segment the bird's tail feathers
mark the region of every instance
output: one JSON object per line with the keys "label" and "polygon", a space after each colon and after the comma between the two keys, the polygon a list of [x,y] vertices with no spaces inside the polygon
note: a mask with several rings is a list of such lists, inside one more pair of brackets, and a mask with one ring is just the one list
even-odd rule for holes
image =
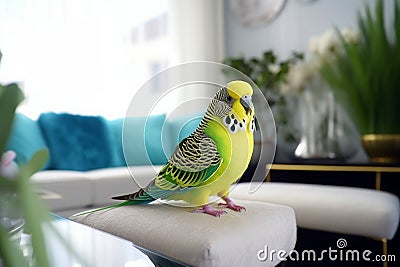
{"label": "bird's tail feathers", "polygon": [[123,202],[111,205],[104,207],[99,208],[92,210],[81,212],[73,215],[70,217],[75,217],[84,215],[96,212],[103,210],[114,208],[127,205],[129,204],[125,203],[129,201],[124,201],[126,202]]}
{"label": "bird's tail feathers", "polygon": [[112,197],[111,199],[116,200],[120,200],[133,201],[138,202],[134,204],[136,204],[150,202],[155,200],[158,199],[154,197],[148,192],[150,187],[145,187],[147,188],[143,188],[136,192],[129,194],[121,195]]}
{"label": "bird's tail feathers", "polygon": [[154,200],[148,201],[150,200],[138,200],[132,199],[134,200],[129,200],[115,204],[107,206],[92,210],[86,211],[72,215],[71,218],[80,216],[104,210],[115,208],[123,206],[126,206],[140,204],[146,204],[151,202]]}

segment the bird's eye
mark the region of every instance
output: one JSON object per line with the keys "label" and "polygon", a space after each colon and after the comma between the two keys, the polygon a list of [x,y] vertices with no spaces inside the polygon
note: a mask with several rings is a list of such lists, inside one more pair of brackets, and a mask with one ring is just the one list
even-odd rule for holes
{"label": "bird's eye", "polygon": [[227,97],[227,101],[230,102],[232,101],[232,98],[229,94]]}

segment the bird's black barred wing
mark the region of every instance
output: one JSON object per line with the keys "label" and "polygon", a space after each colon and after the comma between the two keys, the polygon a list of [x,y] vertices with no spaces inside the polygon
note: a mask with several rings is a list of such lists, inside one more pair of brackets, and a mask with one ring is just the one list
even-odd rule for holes
{"label": "bird's black barred wing", "polygon": [[194,132],[188,137],[182,140],[172,155],[168,163],[165,165],[156,178],[155,183],[158,188],[165,190],[174,190],[197,186],[204,182],[212,176],[218,168],[222,162],[221,158],[214,141],[203,133]]}

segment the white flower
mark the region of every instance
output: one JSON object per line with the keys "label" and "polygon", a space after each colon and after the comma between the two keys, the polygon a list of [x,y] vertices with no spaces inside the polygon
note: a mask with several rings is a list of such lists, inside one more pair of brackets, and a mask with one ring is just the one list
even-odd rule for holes
{"label": "white flower", "polygon": [[280,89],[283,94],[297,93],[297,92],[301,91],[309,78],[310,74],[311,74],[310,67],[304,61],[303,63],[299,63],[294,65],[291,65],[290,69],[286,77],[286,82],[282,84],[281,88]]}
{"label": "white flower", "polygon": [[268,69],[271,73],[276,74],[280,71],[280,66],[277,64],[270,64],[269,66],[268,64]]}
{"label": "white flower", "polygon": [[309,43],[309,50],[313,53],[319,55],[327,55],[332,53],[336,53],[339,49],[339,41],[335,33],[332,29],[325,32],[325,33],[320,36],[316,37],[312,37]]}
{"label": "white flower", "polygon": [[320,45],[320,54],[323,55],[327,55],[332,53],[336,53],[339,49],[339,42],[335,33],[333,30],[328,30],[323,36],[322,34]]}
{"label": "white flower", "polygon": [[[341,44],[336,32],[332,28],[321,35],[312,37],[309,42],[308,47],[310,52],[318,56],[330,56],[339,53],[340,51]],[[357,42],[359,39],[359,33],[349,28],[342,29],[340,32],[346,42]]]}
{"label": "white flower", "polygon": [[319,52],[319,43],[320,41],[318,37],[312,37],[309,42],[308,47],[309,51],[310,51],[315,54],[318,54]]}
{"label": "white flower", "polygon": [[341,30],[341,34],[346,42],[350,42],[354,43],[359,41],[360,37],[359,32],[353,30],[349,28],[344,28],[346,29]]}
{"label": "white flower", "polygon": [[313,81],[318,74],[321,67],[322,62],[319,58],[315,57],[311,59],[304,62],[301,62],[294,65],[291,65],[288,73],[286,77],[286,82],[281,85],[280,90],[281,94],[288,94],[297,93],[302,91],[307,88],[311,81]]}
{"label": "white flower", "polygon": [[295,65],[290,73],[289,77],[291,86],[296,90],[298,90],[302,89],[305,79],[306,81],[307,72],[302,67],[303,64],[298,64],[296,65]]}
{"label": "white flower", "polygon": [[[300,92],[313,84],[321,82],[321,78],[319,72],[323,64],[333,59],[337,54],[342,52],[340,40],[336,31],[331,29],[321,35],[312,37],[309,42],[308,48],[311,53],[310,57],[305,61],[290,66],[289,71],[286,77],[286,82],[281,85],[280,90],[282,94],[288,94]],[[357,42],[359,39],[359,33],[348,28],[339,31],[346,42]]]}

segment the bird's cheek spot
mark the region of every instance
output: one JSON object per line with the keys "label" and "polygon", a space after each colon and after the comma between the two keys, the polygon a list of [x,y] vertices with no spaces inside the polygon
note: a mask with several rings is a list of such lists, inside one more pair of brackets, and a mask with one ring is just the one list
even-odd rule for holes
{"label": "bird's cheek spot", "polygon": [[225,125],[225,126],[229,126],[231,123],[231,118],[228,116],[226,116],[223,121]]}
{"label": "bird's cheek spot", "polygon": [[254,117],[251,121],[250,125],[250,129],[253,133],[255,129],[255,121]]}

